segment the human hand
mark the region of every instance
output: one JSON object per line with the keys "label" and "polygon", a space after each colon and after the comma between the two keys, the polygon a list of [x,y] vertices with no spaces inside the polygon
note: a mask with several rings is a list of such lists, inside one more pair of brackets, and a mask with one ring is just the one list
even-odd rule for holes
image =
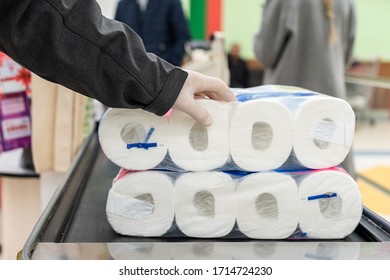
{"label": "human hand", "polygon": [[203,98],[207,98],[220,101],[232,102],[236,100],[235,96],[226,84],[222,80],[201,74],[197,72],[189,70],[182,70],[187,72],[188,76],[172,108],[185,112],[192,117],[198,122],[206,126],[210,126],[213,121],[211,115],[203,108],[195,102],[195,99]]}

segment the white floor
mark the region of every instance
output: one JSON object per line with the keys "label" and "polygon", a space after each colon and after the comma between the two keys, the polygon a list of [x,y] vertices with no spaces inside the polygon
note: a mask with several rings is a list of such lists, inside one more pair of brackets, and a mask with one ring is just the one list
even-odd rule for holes
{"label": "white floor", "polygon": [[358,172],[375,166],[382,165],[390,166],[390,119],[384,120],[383,119],[378,121],[373,125],[369,125],[368,123],[357,124],[354,139],[354,157],[355,167]]}
{"label": "white floor", "polygon": [[[354,151],[353,156],[356,172],[358,173],[373,167],[383,166],[390,167],[390,111],[385,112],[381,112],[380,117],[376,119],[375,124],[371,124],[367,121],[357,123],[354,138]],[[390,216],[381,214],[383,217],[390,221]]]}

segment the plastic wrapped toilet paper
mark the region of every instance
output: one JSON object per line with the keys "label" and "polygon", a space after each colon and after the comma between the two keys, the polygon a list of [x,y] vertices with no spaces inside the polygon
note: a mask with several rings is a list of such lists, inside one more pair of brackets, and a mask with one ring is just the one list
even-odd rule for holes
{"label": "plastic wrapped toilet paper", "polygon": [[233,181],[229,175],[221,172],[192,172],[183,174],[176,180],[174,189],[175,189],[175,218],[176,223],[179,229],[187,236],[204,238],[221,237],[226,235],[231,232],[235,223],[236,216],[235,199],[235,186]]}
{"label": "plastic wrapped toilet paper", "polygon": [[302,167],[313,169],[327,168],[339,165],[346,157],[351,148],[354,134],[355,124],[355,115],[350,105],[344,100],[304,89],[296,87],[270,85],[243,89],[239,89],[235,91],[238,100],[245,103],[251,100],[272,100],[286,106],[293,115],[293,152],[288,159],[280,169],[284,169],[293,170]]}
{"label": "plastic wrapped toilet paper", "polygon": [[107,198],[106,211],[108,221],[114,230],[122,235],[139,236],[160,236],[166,233],[172,225],[174,216],[174,201],[173,184],[171,178],[163,173],[155,171],[146,171],[144,172],[130,172],[117,179],[110,190]]}
{"label": "plastic wrapped toilet paper", "polygon": [[169,154],[174,164],[183,169],[189,171],[207,171],[219,168],[226,164],[229,156],[229,113],[230,107],[223,104],[223,103],[211,100],[197,100],[198,103],[212,115],[213,123],[209,128],[199,124],[191,117],[183,112],[176,110],[172,111],[169,121]]}
{"label": "plastic wrapped toilet paper", "polygon": [[299,216],[298,209],[298,189],[295,180],[288,175],[275,172],[266,172],[262,173],[255,173],[244,177],[237,187],[236,193],[237,209],[237,224],[240,231],[250,238],[263,239],[282,239],[287,238],[293,234],[297,229]]}
{"label": "plastic wrapped toilet paper", "polygon": [[168,123],[167,119],[140,109],[110,109],[104,115],[99,126],[99,139],[102,150],[109,159],[117,165],[128,170],[145,170],[154,168],[160,164],[167,155],[168,147]]}
{"label": "plastic wrapped toilet paper", "polygon": [[277,86],[261,86],[252,88],[234,90],[239,102],[227,103],[204,99],[196,101],[213,116],[213,124],[208,127],[202,126],[184,112],[173,110],[169,117],[169,123],[165,117],[160,117],[140,109],[111,109],[104,115],[99,128],[99,138],[103,151],[111,161],[124,168],[131,170],[143,170],[152,169],[176,171],[246,171],[253,172],[274,170],[319,169],[337,166],[345,159],[352,146],[355,124],[355,118],[353,110],[347,102],[341,99],[295,87]]}
{"label": "plastic wrapped toilet paper", "polygon": [[310,238],[319,238],[338,239],[343,238],[352,232],[357,226],[361,218],[363,208],[362,199],[357,184],[347,173],[335,169],[333,170],[325,170],[309,173],[299,179],[299,226],[304,235]]}
{"label": "plastic wrapped toilet paper", "polygon": [[239,168],[248,171],[265,171],[277,169],[287,160],[291,153],[293,140],[293,118],[291,113],[283,104],[270,100],[262,100],[258,99],[240,103],[237,107],[232,118],[230,128],[230,151],[232,159]]}
{"label": "plastic wrapped toilet paper", "polygon": [[[115,179],[108,196],[106,211],[108,220],[115,231],[123,235],[136,236],[162,236],[172,238],[194,237],[198,238],[251,239],[342,239],[352,233],[360,221],[363,209],[362,201],[356,182],[340,167],[331,169],[317,170],[249,173],[245,172],[189,172],[185,173],[164,171],[152,171],[130,172],[122,169]],[[308,253],[315,257],[315,249],[308,249]],[[306,252],[300,252],[300,258],[304,258]]]}
{"label": "plastic wrapped toilet paper", "polygon": [[354,134],[355,124],[355,116],[350,105],[344,100],[321,95],[316,98],[308,99],[302,102],[299,107],[295,112],[293,149],[296,157],[300,164],[308,168],[315,169],[327,168],[339,165],[346,157],[351,148]]}

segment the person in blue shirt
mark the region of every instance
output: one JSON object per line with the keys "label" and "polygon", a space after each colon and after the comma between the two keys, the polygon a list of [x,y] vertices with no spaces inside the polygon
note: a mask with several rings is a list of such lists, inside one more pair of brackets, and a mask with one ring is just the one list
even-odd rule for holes
{"label": "person in blue shirt", "polygon": [[126,24],[130,27],[142,38],[146,51],[154,54],[176,66],[181,66],[185,53],[185,43],[190,40],[190,34],[187,21],[184,14],[180,0],[120,0],[117,7],[115,19]]}

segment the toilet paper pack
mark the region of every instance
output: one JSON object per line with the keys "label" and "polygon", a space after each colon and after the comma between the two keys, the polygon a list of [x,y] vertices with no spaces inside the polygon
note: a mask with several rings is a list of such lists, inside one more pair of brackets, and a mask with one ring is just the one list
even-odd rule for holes
{"label": "toilet paper pack", "polygon": [[292,128],[293,130],[291,154],[279,169],[288,170],[294,170],[300,168],[318,169],[331,167],[339,165],[345,158],[350,150],[352,145],[355,127],[355,115],[351,107],[345,100],[333,97],[298,87],[274,85],[267,85],[250,88],[234,90],[238,100],[244,103],[255,100],[271,100],[277,103],[282,104],[289,110],[292,115],[293,123]]}
{"label": "toilet paper pack", "polygon": [[276,86],[261,86],[247,89],[234,89],[238,102],[227,103],[210,100],[197,100],[198,104],[211,114],[214,123],[208,127],[202,126],[184,112],[173,110],[169,116],[160,117],[139,109],[111,109],[104,115],[99,128],[99,139],[103,151],[111,161],[123,168],[131,170],[165,170],[181,172],[194,171],[232,171],[237,170],[253,172],[276,170],[318,169],[336,166],[343,161],[351,148],[355,125],[355,116],[349,104],[344,100],[299,88]]}
{"label": "toilet paper pack", "polygon": [[254,173],[244,172],[190,172],[184,173],[165,171],[150,171],[136,172],[122,170],[113,183],[108,195],[106,212],[109,222],[114,230],[120,234],[129,236],[166,237],[218,238],[229,239],[233,238],[252,239],[341,239],[351,234],[359,223],[362,213],[362,200],[356,182],[340,167],[321,170],[286,172],[258,172]]}

